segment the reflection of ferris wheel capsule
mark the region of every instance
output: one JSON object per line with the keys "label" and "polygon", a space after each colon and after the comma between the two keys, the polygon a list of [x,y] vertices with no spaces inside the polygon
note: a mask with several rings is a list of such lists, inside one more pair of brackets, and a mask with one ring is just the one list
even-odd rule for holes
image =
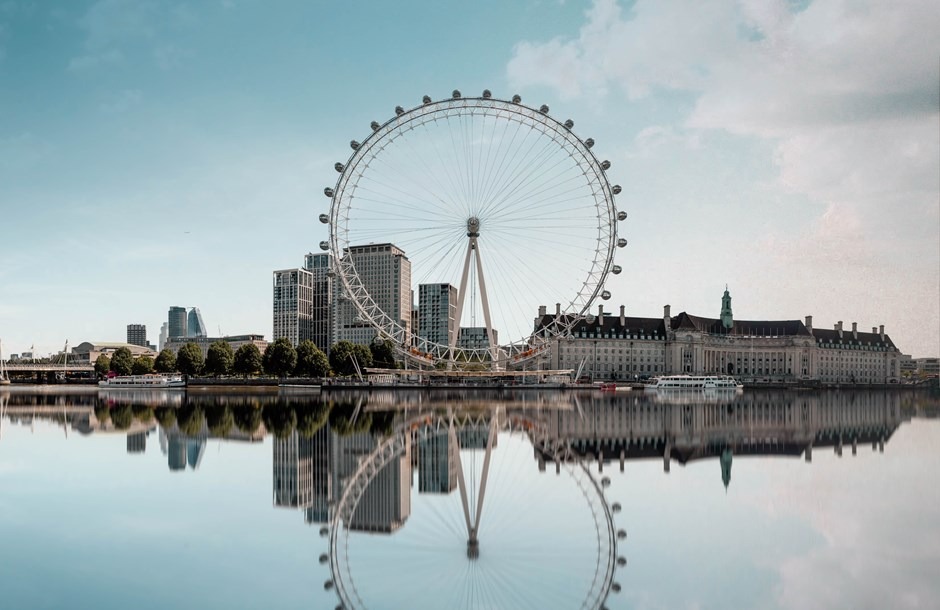
{"label": "reflection of ferris wheel capsule", "polygon": [[[622,188],[608,183],[609,160],[599,161],[591,151],[594,141],[577,137],[572,120],[560,121],[550,116],[548,106],[527,107],[517,94],[511,101],[495,99],[487,89],[480,97],[465,97],[456,89],[449,98],[433,102],[427,95],[416,108],[396,107],[394,116],[384,123],[372,122],[373,132],[362,141],[351,141],[352,153],[347,162],[334,165],[341,175],[331,191],[329,248],[341,289],[364,322],[408,353],[412,347],[432,361],[507,362],[532,348],[532,316],[542,304],[560,302],[562,315],[540,333],[540,341],[567,333],[605,293],[604,282],[613,269],[614,250],[626,244],[617,237],[619,215],[613,198]],[[401,275],[410,274],[410,284],[460,287],[456,293],[458,327],[482,331],[483,341],[457,347],[457,332],[446,338],[412,333],[410,318],[385,293],[370,294],[367,265],[354,261],[357,246],[394,245],[408,262]]]}

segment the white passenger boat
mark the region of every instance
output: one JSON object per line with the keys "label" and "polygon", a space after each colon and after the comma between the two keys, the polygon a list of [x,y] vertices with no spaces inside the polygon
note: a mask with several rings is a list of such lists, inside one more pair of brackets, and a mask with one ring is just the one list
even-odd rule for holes
{"label": "white passenger boat", "polygon": [[720,375],[672,375],[657,377],[645,388],[649,390],[739,390],[743,388],[743,384],[738,383],[733,377]]}
{"label": "white passenger boat", "polygon": [[147,374],[145,375],[116,376],[98,382],[99,388],[114,389],[155,389],[186,388],[186,383],[180,375]]}

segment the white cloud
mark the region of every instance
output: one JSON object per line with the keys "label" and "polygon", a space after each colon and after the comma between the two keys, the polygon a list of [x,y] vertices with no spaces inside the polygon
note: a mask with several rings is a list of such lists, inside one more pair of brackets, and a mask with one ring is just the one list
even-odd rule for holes
{"label": "white cloud", "polygon": [[703,130],[719,130],[746,139],[766,140],[772,145],[777,194],[805,197],[818,205],[801,219],[804,229],[796,234],[770,226],[762,244],[773,247],[771,258],[748,263],[774,262],[779,270],[795,264],[824,286],[838,281],[887,282],[886,289],[903,277],[915,283],[909,289],[923,298],[918,304],[922,329],[916,348],[935,351],[940,339],[940,271],[936,262],[940,244],[940,191],[937,178],[940,148],[940,11],[931,0],[905,2],[841,0],[813,3],[801,11],[792,11],[787,2],[756,0],[698,3],[640,0],[627,11],[614,0],[596,0],[576,38],[518,43],[506,71],[514,87],[549,86],[562,98],[659,99],[662,92],[675,91],[693,96],[693,107],[674,126],[657,123],[638,133],[628,155],[649,155],[664,142],[674,144]]}

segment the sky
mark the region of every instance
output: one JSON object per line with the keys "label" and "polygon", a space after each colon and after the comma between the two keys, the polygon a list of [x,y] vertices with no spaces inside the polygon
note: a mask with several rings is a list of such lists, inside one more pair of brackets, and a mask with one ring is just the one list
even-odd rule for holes
{"label": "sky", "polygon": [[272,270],[298,266],[328,233],[316,217],[330,206],[321,191],[336,181],[333,163],[347,159],[349,140],[365,138],[370,121],[390,118],[396,105],[416,106],[425,94],[439,100],[455,89],[548,104],[554,116],[574,118],[578,135],[595,138],[594,153],[611,161],[610,180],[624,186],[616,205],[630,214],[618,231],[630,244],[616,255],[625,272],[608,280],[608,311],[624,305],[629,315],[659,317],[663,307],[716,318],[726,283],[737,320],[801,319],[811,314],[816,328],[856,322],[863,331],[882,324],[901,350],[916,357],[940,355],[940,37],[940,7],[929,1],[708,2],[522,1],[355,3],[227,0],[214,2],[0,0],[0,332],[4,353],[53,352],[82,341],[124,341],[127,323],[145,323],[153,343],[170,305],[199,306],[211,334],[271,333]]}

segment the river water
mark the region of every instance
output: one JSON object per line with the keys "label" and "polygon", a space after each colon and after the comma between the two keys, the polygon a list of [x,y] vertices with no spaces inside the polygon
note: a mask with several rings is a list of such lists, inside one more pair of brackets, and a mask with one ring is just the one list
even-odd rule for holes
{"label": "river water", "polygon": [[925,394],[899,391],[746,391],[742,393],[680,393],[466,390],[397,391],[209,390],[133,392],[12,387],[0,389],[0,590],[2,608],[506,608],[794,608],[939,608],[940,598],[940,403]]}

